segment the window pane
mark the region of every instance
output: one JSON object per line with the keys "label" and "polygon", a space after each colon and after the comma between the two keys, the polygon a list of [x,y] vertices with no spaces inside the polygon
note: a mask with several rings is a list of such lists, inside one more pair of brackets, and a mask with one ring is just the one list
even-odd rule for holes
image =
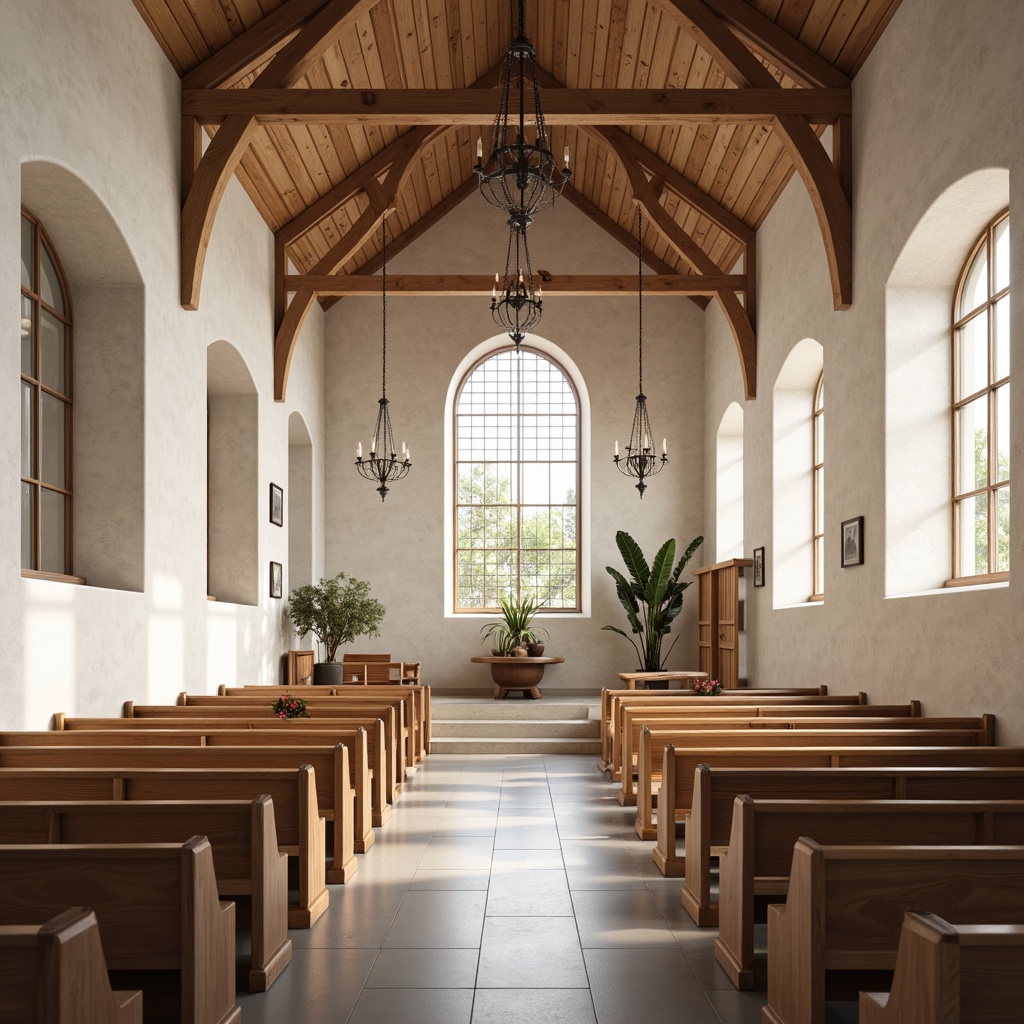
{"label": "window pane", "polygon": [[63,394],[67,394],[65,375],[65,325],[51,314],[41,310],[39,335],[40,351],[40,380],[46,386]]}
{"label": "window pane", "polygon": [[576,463],[574,462],[551,465],[551,499],[553,503],[557,503],[574,505],[576,500]]}
{"label": "window pane", "polygon": [[814,462],[819,463],[824,462],[824,415],[820,414],[814,418],[815,439]]}
{"label": "window pane", "polygon": [[960,310],[958,318],[964,316],[986,302],[988,297],[988,275],[987,244],[982,244],[966,276],[961,294]]}
{"label": "window pane", "polygon": [[1010,280],[1010,270],[1009,225],[1009,218],[1005,218],[993,228],[995,248],[995,291],[997,292],[1009,286]]}
{"label": "window pane", "polygon": [[824,537],[818,537],[815,541],[815,553],[816,557],[815,562],[816,571],[815,576],[815,593],[821,595],[824,593]]}
{"label": "window pane", "polygon": [[999,380],[1009,375],[1010,371],[1010,299],[1009,295],[997,303],[994,308],[995,358],[994,380]]}
{"label": "window pane", "polygon": [[44,488],[40,490],[41,505],[40,509],[41,529],[41,571],[64,574],[67,570],[65,555],[65,525],[66,503],[64,495]]}
{"label": "window pane", "polygon": [[44,244],[40,248],[40,268],[41,272],[39,286],[39,296],[44,302],[61,314],[65,314],[64,301],[59,278],[48,251]]}
{"label": "window pane", "polygon": [[987,516],[988,492],[957,502],[959,553],[959,565],[957,575],[962,576],[988,574],[988,520]]}
{"label": "window pane", "polygon": [[34,569],[34,542],[33,485],[22,482],[21,488],[21,568]]}
{"label": "window pane", "polygon": [[21,346],[21,373],[30,377],[34,377],[32,325],[32,315],[33,305],[32,300],[23,295],[21,299],[21,326],[20,330]]}
{"label": "window pane", "polygon": [[551,500],[551,492],[548,463],[538,463],[523,465],[523,495],[522,500],[531,504],[548,504]]}
{"label": "window pane", "polygon": [[957,422],[959,449],[959,465],[957,473],[957,492],[962,493],[988,486],[988,399],[986,395],[968,404],[958,411]]}
{"label": "window pane", "polygon": [[996,515],[996,564],[993,571],[1000,572],[1010,571],[1010,487],[1006,486],[995,491]]}
{"label": "window pane", "polygon": [[1010,479],[1010,389],[1008,384],[994,391],[996,423],[995,421],[996,438],[995,453],[996,457],[995,482],[1001,482]]}
{"label": "window pane", "polygon": [[33,273],[33,246],[34,226],[31,221],[22,216],[21,221],[21,285],[30,290],[34,290]]}
{"label": "window pane", "polygon": [[988,315],[986,311],[975,317],[957,331],[957,361],[958,381],[957,398],[964,398],[979,391],[988,384]]}
{"label": "window pane", "polygon": [[822,525],[824,521],[824,467],[815,471],[814,487],[815,491],[814,533],[823,533]]}
{"label": "window pane", "polygon": [[33,398],[35,387],[22,381],[21,422],[21,476],[34,477],[33,443],[34,439]]}
{"label": "window pane", "polygon": [[66,403],[44,392],[40,392],[40,479],[45,482],[62,488],[66,486],[65,469],[66,423]]}

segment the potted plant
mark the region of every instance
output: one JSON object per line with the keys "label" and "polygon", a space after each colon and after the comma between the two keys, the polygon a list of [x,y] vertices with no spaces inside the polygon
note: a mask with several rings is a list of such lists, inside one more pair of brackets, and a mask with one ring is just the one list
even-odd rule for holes
{"label": "potted plant", "polygon": [[529,597],[516,597],[511,595],[500,599],[503,621],[486,624],[481,630],[484,642],[489,640],[497,656],[513,656],[518,648],[525,650],[532,648],[529,653],[535,657],[543,653],[543,641],[549,637],[547,631],[541,627],[532,625],[532,620],[541,607],[541,603]]}
{"label": "potted plant", "polygon": [[632,644],[637,653],[641,671],[661,672],[675,642],[662,655],[663,638],[670,633],[672,623],[682,610],[684,592],[692,582],[680,582],[679,577],[689,560],[703,542],[703,536],[695,538],[673,569],[676,548],[675,539],[670,539],[663,544],[649,567],[639,546],[626,531],[617,531],[616,542],[630,577],[628,581],[620,571],[611,566],[605,567],[615,581],[617,595],[626,613],[632,636],[616,626],[606,625],[601,628],[624,635]]}
{"label": "potted plant", "polygon": [[385,613],[385,606],[369,596],[369,583],[340,572],[335,577],[297,588],[289,594],[289,614],[297,636],[313,635],[326,655],[326,661],[314,664],[313,681],[315,685],[341,685],[343,681],[342,665],[335,660],[338,647],[361,636],[380,636],[379,628]]}

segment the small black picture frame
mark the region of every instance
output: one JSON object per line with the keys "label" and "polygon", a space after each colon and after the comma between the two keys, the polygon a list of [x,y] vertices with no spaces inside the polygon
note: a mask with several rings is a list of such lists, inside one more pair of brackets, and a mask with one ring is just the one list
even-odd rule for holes
{"label": "small black picture frame", "polygon": [[763,546],[753,549],[753,587],[763,587],[765,584],[765,548]]}
{"label": "small black picture frame", "polygon": [[864,564],[864,516],[858,516],[841,523],[841,568]]}
{"label": "small black picture frame", "polygon": [[283,568],[281,563],[274,561],[270,561],[270,597],[280,599],[283,595]]}
{"label": "small black picture frame", "polygon": [[283,527],[283,501],[284,495],[283,488],[273,483],[270,483],[269,517],[271,523],[279,527]]}

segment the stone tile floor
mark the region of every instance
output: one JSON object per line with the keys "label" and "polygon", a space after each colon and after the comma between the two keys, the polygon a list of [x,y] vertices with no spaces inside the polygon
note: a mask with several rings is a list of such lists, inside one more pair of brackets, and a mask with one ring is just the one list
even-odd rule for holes
{"label": "stone tile floor", "polygon": [[391,818],[348,885],[331,887],[331,907],[311,930],[292,930],[293,962],[267,994],[238,993],[246,1024],[398,1024],[409,1020],[422,1024],[662,1024],[759,1024],[764,992],[736,992],[713,960],[714,929],[697,929],[679,904],[680,880],[662,878],[650,859],[653,843],[636,840],[631,811],[617,805],[615,792],[590,755],[433,755],[409,780]]}

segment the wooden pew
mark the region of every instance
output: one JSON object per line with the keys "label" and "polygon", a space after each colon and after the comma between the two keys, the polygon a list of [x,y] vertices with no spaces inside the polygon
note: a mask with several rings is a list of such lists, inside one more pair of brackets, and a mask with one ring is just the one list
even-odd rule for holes
{"label": "wooden pew", "polygon": [[803,692],[794,694],[782,695],[775,691],[752,689],[748,691],[734,691],[715,697],[694,696],[691,691],[639,691],[624,689],[614,690],[602,689],[601,700],[601,723],[602,757],[599,767],[606,771],[611,758],[612,738],[616,728],[620,701],[647,701],[653,704],[677,701],[682,708],[725,708],[743,706],[811,705],[826,708],[855,704],[867,704],[866,694],[862,692],[852,695],[823,695]]}
{"label": "wooden pew", "polygon": [[[641,729],[635,785],[631,773],[625,773],[617,796],[620,804],[628,806],[635,802],[637,809],[636,832],[642,839],[656,839],[653,810],[654,798],[660,785],[666,745],[673,744],[677,749],[714,751],[722,748],[788,751],[794,755],[800,748],[827,748],[832,749],[884,747],[970,748],[978,750],[995,750],[1000,748],[978,745],[979,734],[970,730],[946,729],[925,730],[871,729],[843,730],[840,726],[833,730],[719,730],[713,731],[664,729],[652,730],[645,726]],[[710,758],[701,758],[699,762],[714,763]],[[1014,763],[981,761],[976,763]],[[774,760],[780,766],[787,762]]]}
{"label": "wooden pew", "polygon": [[85,907],[72,907],[40,925],[0,925],[0,1024],[142,1024],[142,990],[112,992],[95,913]]}
{"label": "wooden pew", "polygon": [[794,845],[786,904],[768,907],[768,996],[762,1012],[762,1024],[824,1024],[828,970],[893,970],[905,911],[915,909],[928,910],[954,923],[1024,924],[1024,847],[879,847],[861,846],[827,847],[803,837]]}
{"label": "wooden pew", "polygon": [[[183,844],[70,845],[0,846],[0,924],[43,923],[70,906],[90,905],[98,921],[106,964],[110,971],[174,971],[180,993],[181,1020],[198,1024],[234,1024],[241,1019],[241,1009],[235,1002],[235,904],[218,901],[211,846],[206,837],[196,835]],[[151,989],[143,983],[144,999],[151,1004]]]}
{"label": "wooden pew", "polygon": [[219,896],[252,898],[248,923],[236,911],[236,925],[251,933],[251,955],[243,973],[243,983],[252,991],[266,991],[292,960],[292,943],[287,935],[288,887],[287,854],[279,852],[273,801],[264,794],[250,801],[156,801],[0,802],[0,846],[53,843],[89,844],[182,842],[199,833],[210,839]]}
{"label": "wooden pew", "polygon": [[[658,839],[652,858],[666,876],[684,878],[680,902],[699,927],[718,925],[718,904],[711,899],[711,860],[729,845],[734,799],[745,793],[756,799],[779,798],[793,800],[822,799],[842,800],[973,799],[1024,800],[1024,768],[945,767],[785,768],[697,766],[690,776],[677,772],[678,757],[668,758],[659,798]],[[676,831],[677,805],[691,808],[685,817],[685,857],[676,854]],[[684,780],[693,777],[692,787]]]}
{"label": "wooden pew", "polygon": [[891,993],[859,993],[859,1024],[1019,1024],[1024,1003],[1024,925],[999,925],[977,924],[952,925],[932,913],[909,912],[903,920]]}
{"label": "wooden pew", "polygon": [[[385,770],[384,786],[387,804],[395,804],[402,789],[399,767],[399,751],[396,709],[392,706],[361,706],[352,716],[326,716],[316,719],[293,719],[285,723],[273,717],[247,717],[243,714],[220,714],[212,710],[207,714],[196,714],[194,709],[179,716],[115,718],[77,718],[58,712],[53,717],[54,727],[47,735],[78,731],[162,732],[170,729],[235,730],[259,730],[277,735],[295,736],[307,731],[328,731],[336,720],[342,728],[362,726],[367,729],[369,746],[370,737],[377,731],[376,720],[383,721]],[[254,738],[253,743],[270,742]]]}
{"label": "wooden pew", "polygon": [[961,846],[1016,845],[1024,844],[1024,801],[917,801],[755,800],[744,794],[735,799],[729,847],[719,855],[720,933],[715,945],[716,960],[739,990],[756,986],[754,944],[755,902],[784,899],[789,884],[788,872],[795,842],[805,833],[824,846],[862,845],[866,836],[875,844],[889,846]]}
{"label": "wooden pew", "polygon": [[315,786],[320,815],[333,824],[332,862],[326,869],[326,880],[332,883],[345,883],[358,870],[354,849],[354,794],[350,776],[348,749],[340,743],[332,747],[155,747],[148,746],[92,747],[0,747],[0,768],[122,768],[127,769],[196,768],[211,774],[221,770],[277,768],[296,768],[308,763],[314,770]]}
{"label": "wooden pew", "polygon": [[325,884],[325,822],[318,812],[315,771],[308,763],[297,769],[264,768],[247,770],[75,768],[0,768],[0,801],[184,801],[254,800],[264,793],[273,801],[278,849],[296,859],[298,879],[298,902],[288,907],[289,928],[310,928],[329,906],[329,894]]}
{"label": "wooden pew", "polygon": [[420,684],[420,662],[394,661],[390,654],[360,654],[353,653],[343,655],[343,672],[346,682],[353,682],[359,684],[386,684],[403,683]]}

